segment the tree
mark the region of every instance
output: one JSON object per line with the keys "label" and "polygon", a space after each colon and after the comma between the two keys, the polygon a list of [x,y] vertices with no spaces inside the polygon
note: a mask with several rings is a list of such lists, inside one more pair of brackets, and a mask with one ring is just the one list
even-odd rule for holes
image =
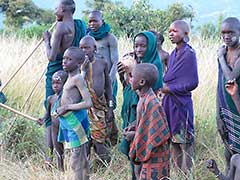
{"label": "tree", "polygon": [[153,29],[163,33],[165,32],[173,21],[177,19],[188,19],[192,20],[194,16],[193,10],[189,7],[184,7],[183,4],[177,3],[173,4],[166,9],[168,10],[153,9],[151,4],[149,0],[138,0],[133,3],[131,7],[127,8],[123,4],[119,3],[112,3],[106,4],[104,8],[103,14],[105,21],[112,25],[112,31],[115,35],[120,36],[126,35],[127,37],[131,37],[140,31]]}
{"label": "tree", "polygon": [[[31,23],[35,21],[38,21],[38,23],[44,23],[43,20],[47,20],[47,22],[54,17],[53,12],[50,16],[49,10],[44,10],[36,6],[32,1],[33,0],[0,0],[0,4],[1,12],[4,13],[5,17],[4,24],[8,27],[13,27],[17,28],[21,27],[26,23]],[[45,17],[48,16],[48,18]]]}
{"label": "tree", "polygon": [[84,16],[88,16],[90,12],[90,11],[94,10],[105,11],[105,7],[109,5],[110,4],[114,4],[109,0],[86,0],[85,3],[85,4],[87,8],[88,9],[83,11]]}

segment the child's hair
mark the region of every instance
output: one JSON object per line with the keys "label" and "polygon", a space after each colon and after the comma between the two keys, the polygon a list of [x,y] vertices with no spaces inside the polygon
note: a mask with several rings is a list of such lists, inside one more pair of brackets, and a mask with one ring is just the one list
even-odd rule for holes
{"label": "child's hair", "polygon": [[231,26],[235,26],[240,32],[240,22],[238,18],[234,17],[229,17],[225,19],[222,23],[222,24],[227,23],[233,25]]}
{"label": "child's hair", "polygon": [[71,55],[75,58],[82,63],[84,62],[85,58],[85,53],[80,48],[76,47],[70,47],[65,51],[69,51],[73,53]]}
{"label": "child's hair", "polygon": [[74,6],[76,6],[74,1],[72,0],[61,0],[60,2],[63,6],[63,10],[67,11],[71,11],[72,13],[73,14],[74,14],[76,7]]}
{"label": "child's hair", "polygon": [[158,70],[156,66],[152,64],[148,63],[140,63],[142,64],[137,64],[134,68],[134,70],[139,71],[137,72],[141,73],[141,77],[146,81],[146,85],[150,87],[153,86],[156,81],[157,81],[158,77]]}
{"label": "child's hair", "polygon": [[52,77],[52,79],[56,78],[60,78],[61,82],[64,84],[66,82],[68,75],[65,71],[61,70],[60,70],[56,72],[55,72]]}

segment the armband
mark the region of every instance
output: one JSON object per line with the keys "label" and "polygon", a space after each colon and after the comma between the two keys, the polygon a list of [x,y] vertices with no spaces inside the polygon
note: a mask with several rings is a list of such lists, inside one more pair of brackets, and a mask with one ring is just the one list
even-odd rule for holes
{"label": "armband", "polygon": [[111,109],[114,105],[112,100],[110,100],[109,102],[109,106]]}

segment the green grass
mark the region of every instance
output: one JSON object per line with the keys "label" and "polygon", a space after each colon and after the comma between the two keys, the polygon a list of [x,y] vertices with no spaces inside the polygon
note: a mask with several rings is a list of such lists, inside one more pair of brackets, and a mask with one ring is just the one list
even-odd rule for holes
{"label": "green grass", "polygon": [[[221,42],[214,41],[203,41],[197,37],[193,37],[190,43],[196,51],[198,60],[199,82],[199,87],[193,93],[193,97],[195,113],[195,129],[196,133],[195,154],[195,159],[193,169],[193,178],[197,180],[208,180],[215,179],[213,175],[208,172],[205,166],[206,159],[215,158],[222,172],[224,167],[223,146],[216,129],[215,112],[215,100],[217,77],[217,68],[216,51]],[[52,173],[48,172],[44,167],[43,159],[44,155],[41,147],[35,148],[32,154],[25,153],[23,147],[40,145],[43,141],[44,128],[39,129],[36,125],[29,125],[33,122],[28,122],[27,128],[22,130],[22,140],[25,142],[18,142],[21,146],[14,150],[8,149],[8,154],[4,148],[6,141],[6,132],[10,135],[12,130],[10,126],[16,127],[16,123],[22,125],[22,121],[26,121],[0,108],[1,132],[1,140],[2,144],[0,151],[0,179],[69,179],[73,176],[69,166],[68,156],[66,156],[66,172],[63,174],[54,169]],[[41,81],[33,95],[26,104],[24,108],[22,107],[32,88],[43,72],[47,65],[47,61],[42,46],[34,55],[4,91],[8,99],[7,104],[17,109],[22,109],[26,113],[35,117],[41,116],[44,111],[42,103],[44,96],[44,77]],[[26,57],[31,51],[37,43],[37,39],[28,41],[14,38],[15,37],[0,37],[0,65],[0,79],[4,83],[9,76]],[[131,179],[131,174],[128,159],[118,151],[116,147],[111,150],[112,156],[112,161],[106,170],[99,170],[91,175],[91,180],[122,180]],[[119,41],[119,47],[120,57],[125,53],[132,50],[132,43],[130,39],[121,38]],[[121,85],[119,85],[118,98],[118,106],[116,112],[118,127],[121,127],[120,111],[122,102]],[[42,140],[26,137],[26,133],[32,133],[33,136],[35,132],[40,134]],[[20,160],[20,156],[16,157],[12,152],[18,150],[24,152],[20,154],[25,154],[24,161]],[[164,48],[170,52],[175,47],[167,41]],[[176,172],[171,171],[171,176],[172,180],[181,179]],[[31,132],[29,127],[36,130]],[[12,132],[14,138],[15,136]]]}

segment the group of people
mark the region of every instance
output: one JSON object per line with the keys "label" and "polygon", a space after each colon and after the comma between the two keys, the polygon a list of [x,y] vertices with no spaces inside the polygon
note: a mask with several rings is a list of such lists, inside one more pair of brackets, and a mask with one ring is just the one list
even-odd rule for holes
{"label": "group of people", "polygon": [[[70,163],[75,179],[88,180],[90,172],[89,163],[92,146],[98,157],[97,166],[102,166],[109,163],[111,159],[109,148],[118,144],[121,152],[127,156],[130,162],[132,171],[132,179],[153,180],[168,179],[170,175],[170,154],[173,158],[173,165],[176,170],[180,170],[186,175],[191,171],[194,153],[194,117],[191,93],[198,85],[197,59],[194,49],[188,44],[190,28],[184,20],[176,20],[169,26],[169,38],[176,47],[170,55],[160,47],[164,40],[162,35],[152,30],[141,32],[134,37],[133,44],[133,52],[126,53],[119,61],[117,38],[110,31],[110,27],[103,19],[101,12],[96,10],[91,12],[88,17],[88,28],[86,28],[84,22],[80,20],[73,20],[73,14],[75,10],[75,4],[73,0],[60,0],[55,12],[58,22],[52,37],[48,31],[43,34],[47,56],[49,61],[46,76],[46,98],[45,102],[46,112],[43,118],[39,119],[38,123],[46,125],[46,140],[50,155],[55,151],[58,169],[64,172],[64,149],[70,149],[71,155]],[[238,88],[238,80],[240,69],[238,61],[240,54],[239,46],[240,26],[239,20],[235,18],[228,18],[222,23],[222,36],[226,45],[219,50],[218,55],[219,64],[218,109],[219,117],[218,122],[220,134],[226,144],[226,155],[231,171],[230,160],[232,154],[239,153],[236,149],[240,147],[237,140],[230,135],[228,125],[230,121],[239,119],[240,102]],[[118,86],[117,73],[123,88],[123,101],[121,113],[122,123],[121,143],[118,143],[118,129],[115,121],[114,110],[117,105],[116,98]],[[53,157],[46,154],[46,166],[51,167]],[[216,171],[215,161],[211,160],[208,165],[209,170]]]}

